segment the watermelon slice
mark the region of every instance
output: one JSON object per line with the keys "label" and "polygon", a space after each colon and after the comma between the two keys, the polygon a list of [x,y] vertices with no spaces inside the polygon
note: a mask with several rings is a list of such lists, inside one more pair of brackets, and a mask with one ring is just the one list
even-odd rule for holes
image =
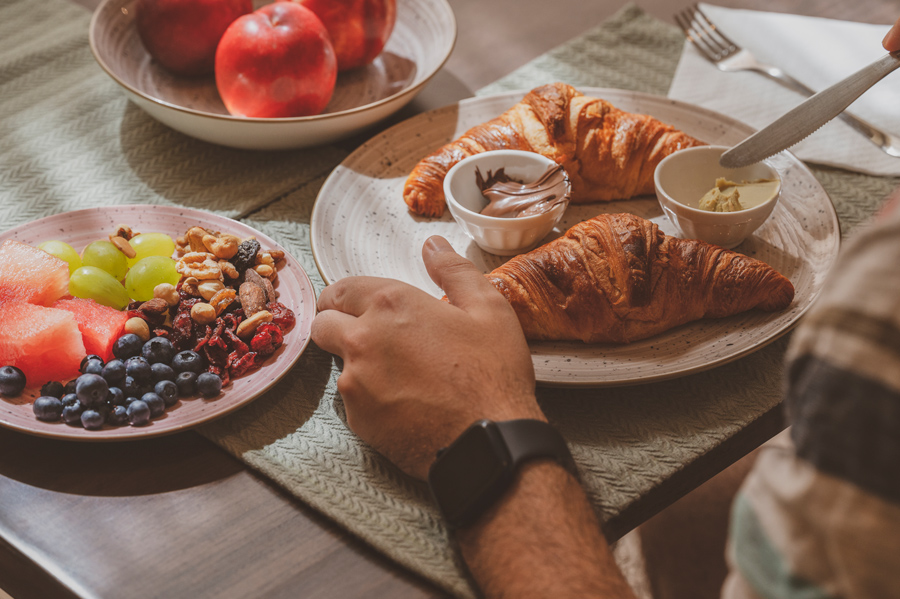
{"label": "watermelon slice", "polygon": [[126,313],[100,304],[90,299],[75,299],[62,299],[53,304],[53,308],[69,311],[74,315],[83,338],[84,348],[87,354],[95,354],[101,357],[105,362],[113,358],[112,349],[117,339],[122,335],[125,323],[129,319]]}
{"label": "watermelon slice", "polygon": [[28,387],[38,387],[51,380],[66,381],[77,376],[81,360],[86,355],[81,333],[75,318],[71,312],[18,301],[0,301],[0,357],[0,365],[14,365],[25,373]]}
{"label": "watermelon slice", "polygon": [[0,246],[0,301],[20,301],[49,306],[68,293],[69,270],[66,262],[42,250],[14,240],[6,240]]}

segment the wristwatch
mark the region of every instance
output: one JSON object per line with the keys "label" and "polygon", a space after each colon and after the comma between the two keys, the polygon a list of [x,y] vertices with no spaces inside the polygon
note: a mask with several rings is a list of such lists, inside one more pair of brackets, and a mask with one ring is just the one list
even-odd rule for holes
{"label": "wristwatch", "polygon": [[445,519],[452,528],[460,528],[471,524],[503,494],[512,482],[519,465],[528,460],[540,458],[553,458],[575,474],[575,467],[569,450],[561,434],[547,422],[531,419],[500,421],[480,420],[471,425],[449,446],[440,450],[429,471],[428,482],[433,496]]}

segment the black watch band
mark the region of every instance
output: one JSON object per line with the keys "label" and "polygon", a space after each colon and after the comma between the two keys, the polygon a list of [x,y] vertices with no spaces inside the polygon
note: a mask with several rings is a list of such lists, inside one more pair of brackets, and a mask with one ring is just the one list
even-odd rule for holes
{"label": "black watch band", "polygon": [[512,482],[519,465],[528,460],[544,458],[554,459],[575,474],[574,462],[562,435],[547,422],[531,419],[522,419],[498,422],[479,420],[462,433],[450,446],[439,451],[437,458],[430,468],[428,480],[433,496],[445,519],[452,528],[464,527],[472,523],[504,493]]}

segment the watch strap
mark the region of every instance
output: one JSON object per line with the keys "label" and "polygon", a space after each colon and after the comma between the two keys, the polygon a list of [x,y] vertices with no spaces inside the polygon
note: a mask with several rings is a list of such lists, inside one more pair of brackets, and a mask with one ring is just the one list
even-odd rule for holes
{"label": "watch strap", "polygon": [[577,470],[564,438],[554,427],[545,421],[530,419],[499,421],[480,420],[474,423],[446,448],[440,450],[429,471],[428,480],[432,494],[445,520],[451,528],[461,528],[471,524],[506,492],[523,462],[535,459],[554,459],[577,477]]}
{"label": "watch strap", "polygon": [[562,435],[551,425],[545,421],[533,419],[518,419],[514,420],[495,422],[503,438],[510,453],[514,467],[518,467],[522,463],[528,460],[542,458],[554,459],[574,474],[576,472],[571,454]]}

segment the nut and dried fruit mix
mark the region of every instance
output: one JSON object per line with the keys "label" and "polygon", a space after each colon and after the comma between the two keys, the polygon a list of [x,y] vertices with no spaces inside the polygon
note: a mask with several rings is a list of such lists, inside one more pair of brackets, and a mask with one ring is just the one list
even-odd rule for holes
{"label": "nut and dried fruit mix", "polygon": [[[283,251],[265,249],[252,237],[247,239],[194,226],[176,240],[177,271],[182,275],[178,285],[160,284],[154,290],[154,298],[144,302],[133,302],[126,307],[130,317],[146,323],[150,337],[163,337],[169,339],[177,350],[194,350],[206,358],[209,372],[218,375],[225,386],[232,379],[256,370],[283,344],[284,335],[295,324],[294,312],[279,301],[275,287],[279,267],[283,265],[285,258]],[[142,328],[137,322],[134,329]]]}

